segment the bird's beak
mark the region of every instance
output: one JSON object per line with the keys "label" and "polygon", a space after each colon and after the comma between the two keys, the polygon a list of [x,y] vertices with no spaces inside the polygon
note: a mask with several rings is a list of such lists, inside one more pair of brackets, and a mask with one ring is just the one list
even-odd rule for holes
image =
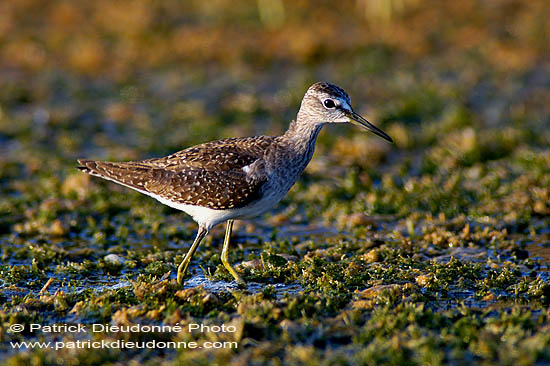
{"label": "bird's beak", "polygon": [[383,138],[393,144],[393,139],[383,131],[372,124],[360,115],[353,111],[345,111],[346,116],[350,119],[350,122],[356,125],[366,129]]}

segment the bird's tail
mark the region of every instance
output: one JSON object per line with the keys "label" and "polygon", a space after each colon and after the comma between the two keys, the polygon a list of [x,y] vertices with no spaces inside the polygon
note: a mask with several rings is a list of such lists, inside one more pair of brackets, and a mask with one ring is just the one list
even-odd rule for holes
{"label": "bird's tail", "polygon": [[148,190],[146,186],[148,181],[147,177],[150,176],[151,168],[141,166],[133,162],[128,162],[124,163],[99,161],[83,159],[78,159],[79,164],[76,168],[88,174],[112,181],[144,193]]}

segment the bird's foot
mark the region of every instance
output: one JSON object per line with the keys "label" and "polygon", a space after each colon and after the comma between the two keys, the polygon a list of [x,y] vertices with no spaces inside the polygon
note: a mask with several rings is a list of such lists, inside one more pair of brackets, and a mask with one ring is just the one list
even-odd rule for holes
{"label": "bird's foot", "polygon": [[177,282],[179,285],[183,285],[184,283],[184,279],[187,272],[187,268],[189,263],[189,261],[183,260],[179,266],[178,265],[177,278]]}
{"label": "bird's foot", "polygon": [[228,262],[224,261],[222,261],[222,263],[224,266],[236,281],[240,287],[246,288],[247,287],[246,283],[242,278],[236,271]]}

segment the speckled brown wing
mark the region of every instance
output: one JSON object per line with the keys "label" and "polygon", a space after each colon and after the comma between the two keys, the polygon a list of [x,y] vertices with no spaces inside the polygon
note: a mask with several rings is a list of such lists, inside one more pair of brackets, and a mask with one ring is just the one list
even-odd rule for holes
{"label": "speckled brown wing", "polygon": [[[272,137],[261,136],[250,138],[236,138],[217,141],[195,146],[166,157],[132,162],[102,162],[90,160],[78,160],[82,167],[77,167],[87,173],[107,179],[148,194],[161,197],[179,204],[189,204],[218,209],[229,209],[242,207],[260,198],[262,186],[267,179],[262,169],[262,158],[265,151],[273,141]],[[252,169],[242,169],[252,164]]]}
{"label": "speckled brown wing", "polygon": [[210,170],[229,170],[240,169],[251,164],[255,161],[263,157],[265,152],[274,142],[274,137],[268,136],[253,136],[255,137],[234,138],[230,138],[197,145],[162,158],[155,158],[141,161],[141,163],[160,168],[177,171],[186,168],[198,168]]}

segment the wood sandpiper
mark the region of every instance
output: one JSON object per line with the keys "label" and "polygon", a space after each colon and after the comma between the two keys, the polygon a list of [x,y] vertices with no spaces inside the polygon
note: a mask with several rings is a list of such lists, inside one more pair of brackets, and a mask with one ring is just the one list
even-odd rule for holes
{"label": "wood sandpiper", "polygon": [[234,220],[252,218],[268,211],[282,199],[297,180],[312,158],[317,137],[322,127],[328,123],[352,123],[360,126],[391,142],[391,138],[384,132],[353,111],[348,94],[340,87],[324,82],[317,82],[308,89],[302,101],[296,120],[291,122],[289,129],[282,136],[259,136],[239,138],[230,138],[194,146],[165,157],[131,162],[108,162],[80,159],[78,168],[89,174],[106,179],[146,194],[169,206],[189,214],[199,225],[196,237],[178,269],[177,282],[182,284],[191,260],[199,244],[212,227],[223,222],[227,222],[221,257],[222,264],[240,285],[246,284],[228,261],[228,248]]}

